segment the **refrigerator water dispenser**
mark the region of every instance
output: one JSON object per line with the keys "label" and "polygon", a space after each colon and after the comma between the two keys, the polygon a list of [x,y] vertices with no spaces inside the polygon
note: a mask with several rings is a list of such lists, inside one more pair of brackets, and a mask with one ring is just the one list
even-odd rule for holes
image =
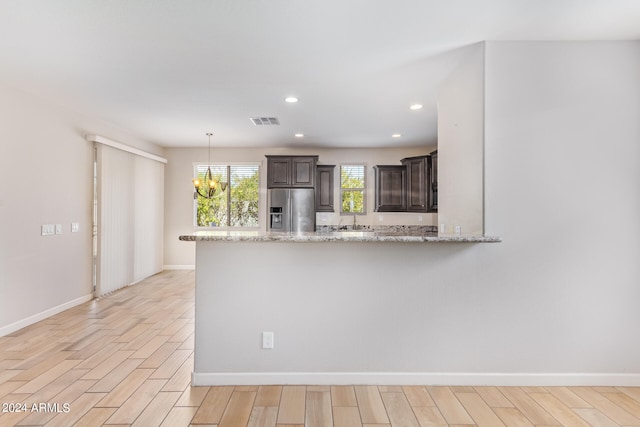
{"label": "refrigerator water dispenser", "polygon": [[281,230],[283,227],[283,212],[282,207],[271,207],[270,210],[270,228],[273,230]]}

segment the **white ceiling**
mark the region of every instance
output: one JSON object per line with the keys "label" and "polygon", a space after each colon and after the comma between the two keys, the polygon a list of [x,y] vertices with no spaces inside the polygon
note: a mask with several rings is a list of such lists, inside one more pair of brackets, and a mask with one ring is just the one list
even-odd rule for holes
{"label": "white ceiling", "polygon": [[[640,0],[149,0],[0,0],[0,82],[15,86],[120,127],[132,135],[168,147],[207,146],[206,131],[213,131],[212,145],[244,147],[270,146],[369,147],[434,144],[436,140],[436,104],[438,87],[465,54],[465,47],[484,40],[640,40]],[[255,127],[248,118],[255,116],[277,116],[281,126]],[[283,99],[291,94],[300,98],[297,104],[286,104]],[[413,102],[425,105],[421,111],[408,110]],[[402,138],[390,138],[393,133],[402,133]],[[299,131],[305,138],[293,137]]]}

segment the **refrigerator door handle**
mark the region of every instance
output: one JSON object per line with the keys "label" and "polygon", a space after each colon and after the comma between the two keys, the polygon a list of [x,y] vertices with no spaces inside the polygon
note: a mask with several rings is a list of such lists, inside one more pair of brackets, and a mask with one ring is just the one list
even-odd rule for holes
{"label": "refrigerator door handle", "polygon": [[294,222],[293,215],[293,197],[291,193],[291,190],[289,190],[288,195],[288,199],[289,219],[289,226],[288,231],[291,232],[293,231],[293,226]]}

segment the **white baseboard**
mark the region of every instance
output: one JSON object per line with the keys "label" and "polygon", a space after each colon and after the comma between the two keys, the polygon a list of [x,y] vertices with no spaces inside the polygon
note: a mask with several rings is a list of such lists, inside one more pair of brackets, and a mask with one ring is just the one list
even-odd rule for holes
{"label": "white baseboard", "polygon": [[0,336],[5,336],[37,322],[69,309],[93,299],[93,294],[88,294],[86,295],[75,299],[44,311],[29,317],[0,328]]}
{"label": "white baseboard", "polygon": [[164,265],[163,268],[165,270],[195,270],[195,265]]}
{"label": "white baseboard", "polygon": [[445,385],[454,386],[458,385],[477,386],[640,386],[640,374],[581,374],[577,373],[557,374],[517,374],[495,373],[423,373],[349,372],[342,373],[322,372],[315,373],[297,372],[261,372],[239,373],[200,373],[192,372],[192,386],[247,385],[303,385],[307,384],[318,385]]}

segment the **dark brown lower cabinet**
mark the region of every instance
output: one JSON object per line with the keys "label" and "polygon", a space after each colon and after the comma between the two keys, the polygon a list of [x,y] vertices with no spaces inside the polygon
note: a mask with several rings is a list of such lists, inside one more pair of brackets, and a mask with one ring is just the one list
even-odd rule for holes
{"label": "dark brown lower cabinet", "polygon": [[404,165],[400,166],[392,165],[380,165],[374,166],[375,174],[375,212],[399,212],[407,210],[406,183],[407,169]]}

